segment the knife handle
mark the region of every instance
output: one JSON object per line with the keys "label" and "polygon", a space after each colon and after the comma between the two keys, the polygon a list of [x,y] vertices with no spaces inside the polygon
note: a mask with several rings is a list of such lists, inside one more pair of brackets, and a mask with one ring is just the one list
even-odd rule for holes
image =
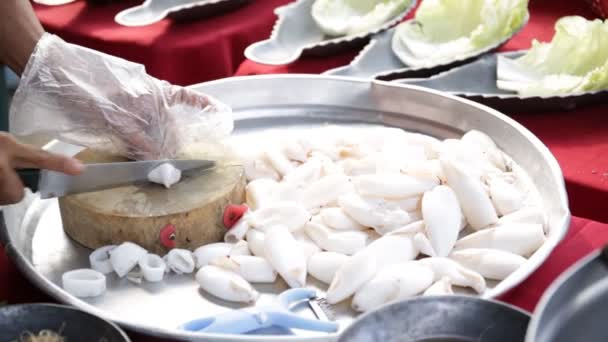
{"label": "knife handle", "polygon": [[17,169],[16,171],[24,186],[30,188],[32,192],[37,192],[39,187],[40,173],[40,169]]}

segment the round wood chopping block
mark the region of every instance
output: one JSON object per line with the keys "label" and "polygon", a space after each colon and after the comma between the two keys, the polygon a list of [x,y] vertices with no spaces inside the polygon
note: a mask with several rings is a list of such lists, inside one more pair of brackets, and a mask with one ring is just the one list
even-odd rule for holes
{"label": "round wood chopping block", "polygon": [[[220,241],[226,231],[222,220],[225,207],[229,204],[240,204],[244,202],[246,181],[242,166],[234,162],[220,162],[215,170],[195,171],[191,174],[185,173],[180,182],[168,189],[161,185],[147,182],[100,191],[63,197],[59,201],[64,230],[73,239],[85,246],[93,249],[112,244],[116,245],[127,241],[135,243],[145,248],[150,252],[162,255],[171,249],[171,243],[177,248],[193,250],[205,244]],[[126,159],[86,150],[75,156],[86,163],[118,162]]]}

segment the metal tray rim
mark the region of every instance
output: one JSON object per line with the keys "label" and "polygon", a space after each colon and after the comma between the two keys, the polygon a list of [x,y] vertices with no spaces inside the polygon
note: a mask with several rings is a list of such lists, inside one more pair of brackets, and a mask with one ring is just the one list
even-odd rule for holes
{"label": "metal tray rim", "polygon": [[[115,318],[94,306],[69,295],[49,280],[41,275],[23,253],[12,244],[3,221],[0,231],[0,241],[5,245],[7,254],[20,270],[38,287],[42,289],[55,299],[116,323],[130,330],[161,337],[186,340],[225,341],[250,341],[254,342],[271,341],[302,341],[311,342],[332,341],[338,337],[337,333],[320,336],[282,336],[250,335],[242,336],[215,334],[200,334],[184,332],[175,333],[176,329],[168,329],[143,326],[134,322]],[[567,233],[570,215],[563,177],[557,161],[544,144],[528,130],[514,120],[495,110],[475,102],[438,91],[418,86],[398,84],[384,81],[375,81],[371,82],[361,79],[337,76],[299,75],[285,74],[280,75],[242,76],[202,83],[207,86],[236,81],[252,81],[277,78],[299,80],[313,79],[354,83],[370,83],[371,87],[406,88],[440,96],[478,108],[491,115],[502,120],[518,129],[544,156],[556,183],[559,187],[559,201],[564,210],[559,221],[560,232],[552,238],[552,244],[548,240],[542,248],[546,251],[536,258],[544,261],[546,257]],[[481,297],[485,299],[495,297],[500,294],[519,284],[541,265],[537,261],[535,266],[528,269],[519,268],[518,277],[509,284],[499,287]],[[35,198],[33,204],[28,210],[37,205],[43,205],[53,200],[42,200]]]}

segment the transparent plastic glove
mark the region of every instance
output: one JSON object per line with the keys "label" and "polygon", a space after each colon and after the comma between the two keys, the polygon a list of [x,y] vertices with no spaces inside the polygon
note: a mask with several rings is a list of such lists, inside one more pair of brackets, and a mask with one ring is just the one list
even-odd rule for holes
{"label": "transparent plastic glove", "polygon": [[229,107],[210,97],[190,89],[172,85],[146,74],[144,66],[65,42],[58,37],[50,34],[45,34],[38,43],[25,69],[10,110],[10,122],[11,132],[17,135],[28,135],[38,133],[48,134],[60,140],[102,151],[125,156],[135,160],[174,158],[189,146],[196,144],[212,145],[218,143],[232,131],[233,123]]}

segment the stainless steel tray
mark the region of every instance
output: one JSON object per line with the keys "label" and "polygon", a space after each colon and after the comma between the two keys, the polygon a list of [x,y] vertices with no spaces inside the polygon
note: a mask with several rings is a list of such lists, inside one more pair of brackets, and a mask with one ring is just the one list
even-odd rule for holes
{"label": "stainless steel tray", "polygon": [[383,80],[393,80],[401,78],[423,78],[432,76],[458,66],[465,65],[490,52],[499,48],[508,41],[522,29],[527,24],[529,17],[527,16],[519,29],[510,36],[505,38],[493,45],[481,50],[454,59],[450,61],[427,67],[412,67],[405,65],[394,53],[392,47],[393,38],[395,33],[395,27],[373,37],[368,44],[353,60],[349,65],[328,70],[323,73],[327,75],[344,76]]}
{"label": "stainless steel tray", "polygon": [[[520,283],[540,265],[567,232],[570,217],[563,178],[556,160],[538,139],[515,121],[489,108],[473,102],[419,87],[325,76],[283,75],[279,76],[258,76],[227,79],[197,85],[193,88],[221,99],[233,107],[235,119],[235,137],[241,139],[249,135],[252,139],[272,128],[291,129],[307,129],[328,123],[387,125],[424,133],[442,138],[457,137],[467,130],[478,129],[488,134],[527,171],[538,189],[548,216],[549,239],[524,266],[486,293],[485,297],[497,297]],[[334,341],[337,335],[300,335],[300,331],[293,336],[238,336],[195,335],[176,330],[175,326],[188,320],[221,312],[235,307],[225,302],[220,302],[198,291],[198,287],[192,276],[172,276],[162,284],[138,286],[109,277],[108,291],[103,297],[93,300],[82,300],[65,293],[59,285],[61,274],[70,269],[87,266],[89,251],[71,240],[63,232],[57,200],[41,200],[35,195],[29,195],[23,203],[5,208],[6,229],[0,229],[0,240],[6,244],[7,253],[27,277],[40,288],[61,302],[70,304],[120,324],[126,328],[157,336],[176,339],[210,341]],[[269,300],[286,285],[280,283],[258,288],[263,294],[263,301]],[[343,306],[337,308],[337,316],[344,329],[353,320],[352,312]],[[57,142],[52,149],[73,155],[80,148]],[[302,314],[313,314],[304,310]]]}
{"label": "stainless steel tray", "polygon": [[245,56],[255,62],[272,65],[285,65],[293,62],[303,55],[327,56],[339,53],[343,51],[364,46],[369,40],[371,36],[386,30],[400,22],[415,6],[417,1],[413,0],[407,8],[394,18],[382,26],[374,30],[355,35],[332,38],[327,38],[312,17],[311,10],[315,0],[297,0],[292,3],[275,9],[275,13],[278,17],[269,39],[251,44],[245,51]]}
{"label": "stainless steel tray", "polygon": [[522,97],[515,93],[499,89],[496,85],[497,56],[501,55],[511,58],[516,58],[524,54],[524,51],[511,52],[486,55],[472,63],[449,70],[426,79],[406,79],[394,80],[398,82],[412,84],[447,92],[451,94],[467,98],[505,112],[537,112],[553,110],[573,110],[588,105],[608,102],[608,90],[569,95],[541,97],[537,96],[529,97]]}
{"label": "stainless steel tray", "polygon": [[116,23],[125,26],[146,26],[157,22],[167,17],[177,20],[189,20],[207,17],[233,10],[252,0],[146,0],[143,4],[126,9],[117,14],[114,19]]}

